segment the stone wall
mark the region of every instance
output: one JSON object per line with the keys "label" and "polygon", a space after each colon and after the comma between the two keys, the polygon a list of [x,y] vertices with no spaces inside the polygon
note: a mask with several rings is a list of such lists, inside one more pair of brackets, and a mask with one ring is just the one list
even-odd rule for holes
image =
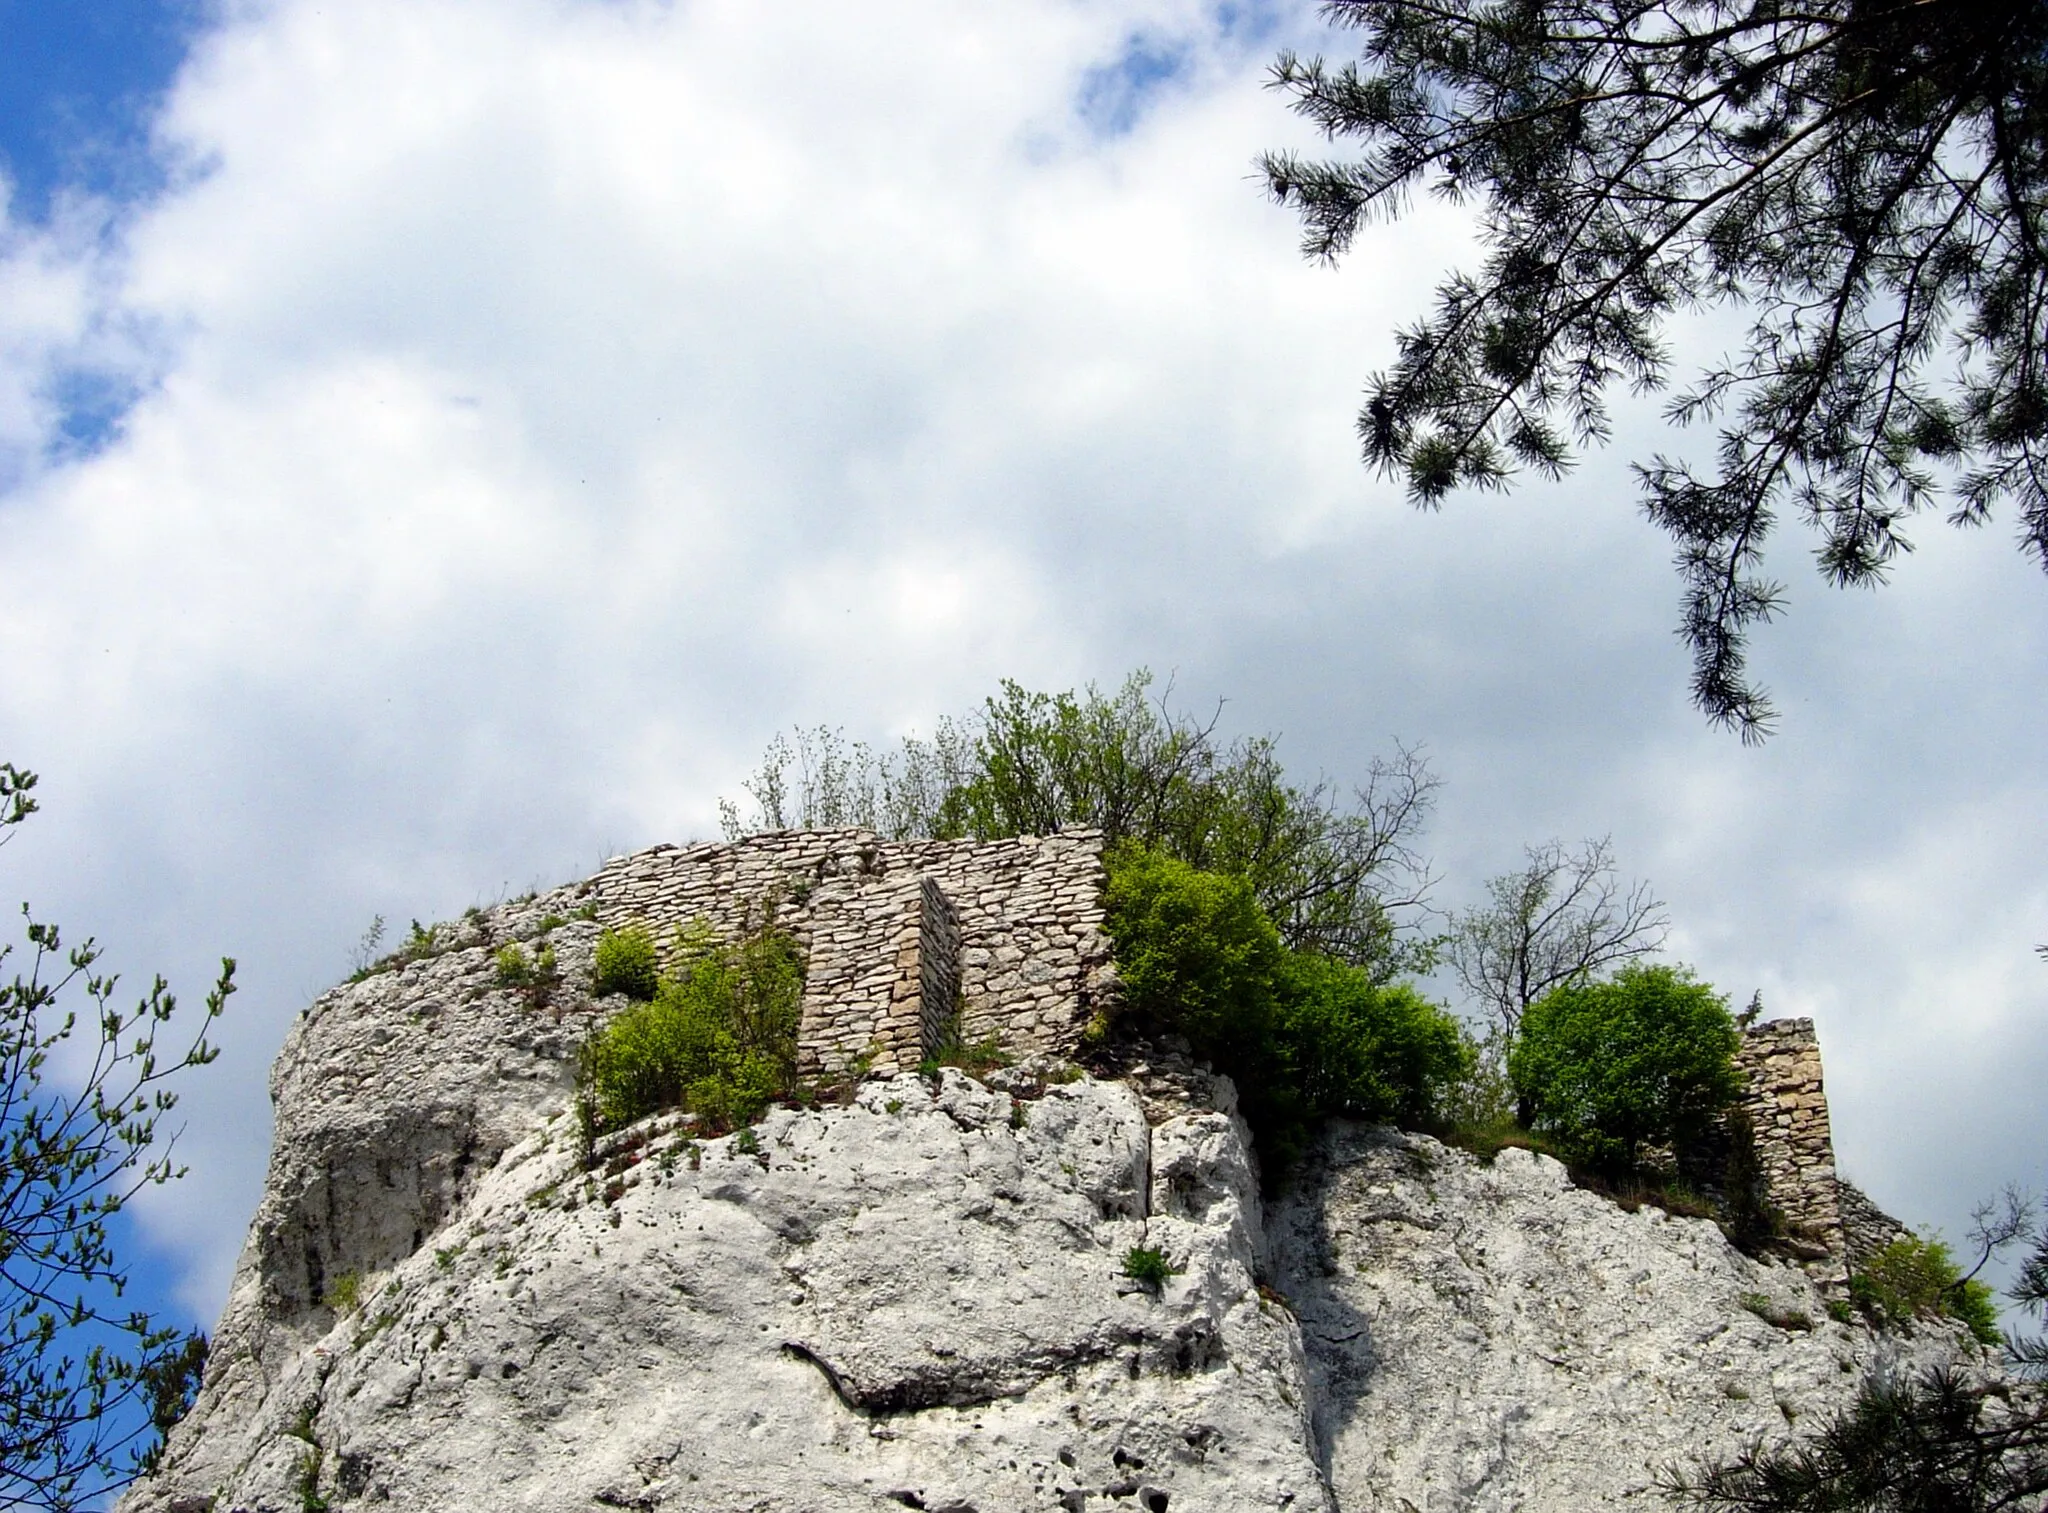
{"label": "stone wall", "polygon": [[779,921],[808,946],[810,899],[828,880],[881,875],[878,840],[866,831],[776,831],[731,844],[663,845],[608,861],[592,881],[599,921],[611,928],[634,922],[645,924],[666,953],[677,929],[699,919],[721,934],[734,934],[757,922],[765,906],[773,908]]}
{"label": "stone wall", "polygon": [[809,952],[798,1040],[798,1072],[808,1077],[843,1070],[865,1057],[879,1070],[915,1069],[925,1052],[922,955],[926,891],[921,878],[910,876],[895,879],[843,880],[824,886],[808,902]]}
{"label": "stone wall", "polygon": [[1774,1020],[1745,1030],[1736,1061],[1748,1084],[1742,1105],[1751,1122],[1769,1199],[1784,1215],[1790,1236],[1801,1249],[1808,1272],[1821,1282],[1837,1284],[1847,1281],[1847,1253],[1820,1052],[1811,1018]]}
{"label": "stone wall", "polygon": [[1091,830],[999,841],[883,841],[870,831],[852,830],[769,832],[726,845],[664,846],[611,860],[592,882],[599,922],[609,927],[644,923],[667,953],[679,929],[697,920],[728,936],[771,917],[799,941],[810,959],[798,1056],[805,1075],[833,1074],[869,1054],[876,1071],[913,1067],[951,1032],[974,1044],[992,1039],[1009,1054],[1070,1051],[1114,984],[1114,971],[1103,926],[1101,837]]}
{"label": "stone wall", "polygon": [[946,1035],[956,1027],[959,1002],[960,949],[958,912],[929,874],[920,878],[920,923],[918,964],[920,972],[919,1061],[940,1047]]}
{"label": "stone wall", "polygon": [[1861,1269],[1880,1251],[1895,1241],[1910,1236],[1911,1232],[1899,1221],[1881,1209],[1855,1185],[1844,1179],[1837,1184],[1847,1263],[1851,1270]]}
{"label": "stone wall", "polygon": [[908,867],[930,876],[957,910],[959,923],[959,1018],[961,1038],[973,1044],[994,1037],[1005,1050],[1020,1054],[1070,1051],[1115,984],[1110,942],[1104,928],[1102,846],[1099,832],[1077,830],[1044,837],[1023,837],[995,842],[907,842],[882,848],[889,865]]}

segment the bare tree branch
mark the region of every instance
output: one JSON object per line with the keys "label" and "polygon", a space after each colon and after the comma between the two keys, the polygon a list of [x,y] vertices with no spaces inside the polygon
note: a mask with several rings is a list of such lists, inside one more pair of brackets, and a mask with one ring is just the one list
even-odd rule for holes
{"label": "bare tree branch", "polygon": [[1512,1038],[1527,1007],[1557,986],[1584,980],[1662,948],[1670,923],[1647,881],[1624,884],[1616,872],[1610,839],[1601,837],[1570,851],[1557,841],[1526,849],[1526,866],[1488,882],[1489,905],[1456,915],[1445,952],[1468,993],[1485,1007],[1503,1034]]}

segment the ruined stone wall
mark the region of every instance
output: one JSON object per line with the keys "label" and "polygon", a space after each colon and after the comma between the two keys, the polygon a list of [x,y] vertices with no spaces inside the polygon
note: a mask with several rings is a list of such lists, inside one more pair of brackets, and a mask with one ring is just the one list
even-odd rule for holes
{"label": "ruined stone wall", "polygon": [[612,929],[635,922],[647,926],[665,954],[672,949],[675,930],[700,919],[720,934],[732,934],[758,923],[764,906],[772,903],[779,923],[809,945],[811,897],[829,880],[880,875],[878,839],[866,831],[776,831],[731,844],[663,845],[608,861],[592,881],[599,922]]}
{"label": "ruined stone wall", "polygon": [[678,928],[700,920],[724,935],[758,924],[768,912],[805,948],[810,961],[798,1055],[807,1076],[840,1070],[873,1049],[876,1070],[914,1066],[950,1032],[973,1044],[991,1039],[1012,1055],[1070,1050],[1114,983],[1109,940],[1103,929],[1101,838],[1087,830],[991,842],[939,841],[885,842],[869,831],[770,832],[725,845],[658,847],[608,862],[592,884],[599,922],[610,927],[644,923],[668,953]]}
{"label": "ruined stone wall", "polygon": [[1774,1020],[1745,1030],[1736,1061],[1748,1084],[1742,1104],[1751,1122],[1770,1200],[1783,1212],[1792,1239],[1802,1245],[1807,1270],[1822,1282],[1839,1283],[1847,1279],[1847,1256],[1820,1052],[1811,1018]]}
{"label": "ruined stone wall", "polygon": [[1070,1051],[1114,984],[1110,942],[1104,928],[1102,846],[1098,832],[1075,831],[1043,837],[1023,837],[995,842],[905,842],[883,848],[891,866],[908,866],[931,877],[958,911],[960,952],[960,1036],[971,1044],[995,1037],[1005,1050],[1018,1054]]}
{"label": "ruined stone wall", "polygon": [[1845,1179],[1837,1184],[1847,1263],[1851,1270],[1862,1269],[1880,1251],[1895,1241],[1911,1236],[1906,1226],[1881,1209],[1855,1185]]}
{"label": "ruined stone wall", "polygon": [[834,881],[819,888],[808,904],[809,952],[798,1040],[798,1070],[804,1076],[838,1073],[866,1058],[878,1071],[913,1070],[924,1055],[921,955],[925,890],[921,879],[912,877]]}
{"label": "ruined stone wall", "polygon": [[929,874],[920,879],[920,927],[918,956],[920,1003],[919,1028],[919,1059],[937,1050],[955,1027],[959,995],[960,949],[958,912]]}
{"label": "ruined stone wall", "polygon": [[[1014,1055],[1070,1052],[1115,985],[1104,919],[1101,837],[1089,830],[997,841],[884,841],[868,830],[844,830],[769,832],[729,844],[655,848],[608,862],[592,884],[600,922],[610,927],[643,922],[670,951],[677,928],[700,920],[726,935],[757,925],[769,912],[808,952],[808,969],[799,1041],[799,1067],[805,1076],[835,1075],[862,1061],[878,1072],[913,1069],[952,1035],[971,1045],[990,1041]],[[1781,1211],[1809,1272],[1824,1283],[1842,1283],[1854,1248],[1845,1232],[1817,1039],[1810,1019],[1783,1019],[1746,1029],[1737,1057],[1768,1196]],[[1861,1218],[1858,1233],[1874,1250],[1890,1232]]]}

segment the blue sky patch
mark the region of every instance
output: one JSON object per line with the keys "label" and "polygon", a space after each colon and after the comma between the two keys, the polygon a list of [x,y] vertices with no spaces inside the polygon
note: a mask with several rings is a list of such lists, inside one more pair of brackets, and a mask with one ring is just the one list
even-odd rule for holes
{"label": "blue sky patch", "polygon": [[142,394],[132,375],[82,368],[59,371],[45,387],[46,396],[58,407],[59,419],[48,440],[47,451],[53,461],[93,455],[118,436],[121,420]]}
{"label": "blue sky patch", "polygon": [[1083,120],[1101,136],[1121,136],[1131,131],[1156,95],[1186,70],[1190,49],[1186,42],[1134,34],[1126,40],[1122,54],[1112,64],[1095,66],[1084,74],[1076,107]]}
{"label": "blue sky patch", "polygon": [[1115,137],[1128,134],[1163,93],[1184,81],[1192,71],[1198,47],[1231,56],[1267,50],[1279,26],[1275,0],[1226,0],[1207,11],[1203,24],[1191,33],[1173,37],[1132,32],[1114,62],[1090,68],[1083,77],[1076,101],[1077,114],[1098,136]]}
{"label": "blue sky patch", "polygon": [[[152,121],[208,14],[208,0],[0,0],[0,166],[12,188],[7,217],[17,226],[47,226],[56,204],[69,191],[130,205],[148,201],[164,188],[165,172],[150,150]],[[93,455],[119,436],[121,422],[141,394],[133,375],[62,360],[40,387],[57,414],[40,447],[44,461],[60,463]],[[0,496],[20,485],[27,458],[0,459]]]}
{"label": "blue sky patch", "polygon": [[149,153],[148,121],[174,78],[205,18],[200,0],[0,0],[0,160],[14,187],[12,214],[17,221],[46,222],[57,194],[68,187],[125,201],[146,198],[162,186],[162,172]]}
{"label": "blue sky patch", "polygon": [[1265,47],[1279,29],[1281,14],[1275,0],[1225,0],[1211,12],[1218,34],[1229,41],[1244,46]]}

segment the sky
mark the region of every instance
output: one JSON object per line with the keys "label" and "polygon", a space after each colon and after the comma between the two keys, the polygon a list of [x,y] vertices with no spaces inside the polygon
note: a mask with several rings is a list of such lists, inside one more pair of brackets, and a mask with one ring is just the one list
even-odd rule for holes
{"label": "sky", "polygon": [[[1961,1235],[1973,1204],[2008,1182],[2042,1185],[2048,1066],[2048,800],[2047,585],[2005,521],[1965,534],[1929,519],[1891,587],[1843,594],[1819,584],[1796,525],[1775,543],[1790,605],[1755,648],[1784,723],[1761,749],[1707,727],[1687,701],[1670,546],[1637,512],[1629,458],[1703,442],[1665,434],[1654,397],[1621,405],[1615,443],[1564,478],[1421,513],[1358,464],[1350,425],[1362,383],[1472,239],[1456,211],[1428,203],[1330,269],[1301,260],[1296,225],[1260,192],[1256,153],[1312,141],[1261,81],[1279,48],[1342,52],[1307,3],[1140,0],[738,4],[738,0],[101,0],[87,7],[0,0],[0,757],[41,772],[43,809],[0,854],[0,892],[101,941],[134,988],[158,970],[195,1006],[222,954],[241,963],[219,1062],[185,1084],[184,1179],[135,1210],[144,1292],[196,1324],[212,1322],[260,1189],[270,1134],[266,1071],[296,1013],[341,975],[370,920],[441,919],[652,843],[706,837],[775,732],[824,722],[880,744],[970,710],[1005,677],[1057,690],[1149,667],[1231,733],[1273,732],[1292,771],[1352,781],[1398,740],[1425,748],[1445,786],[1426,837],[1444,911],[1469,905],[1533,843],[1601,836],[1670,906],[1671,951],[1732,997],[1818,1022],[1842,1168],[1896,1214]],[[1726,331],[1695,321],[1674,334],[1682,352],[1710,356]]]}

